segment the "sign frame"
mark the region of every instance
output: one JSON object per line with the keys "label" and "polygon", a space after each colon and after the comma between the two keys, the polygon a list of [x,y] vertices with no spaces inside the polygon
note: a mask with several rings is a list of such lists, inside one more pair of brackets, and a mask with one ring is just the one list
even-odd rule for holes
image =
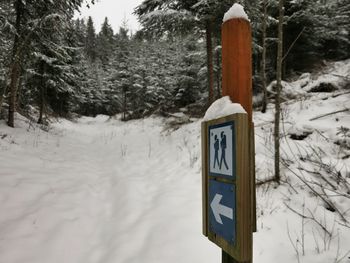
{"label": "sign frame", "polygon": [[[202,187],[203,233],[208,239],[220,247],[228,254],[238,261],[248,261],[252,259],[253,227],[254,229],[252,202],[253,198],[252,179],[251,172],[253,168],[251,160],[250,137],[250,130],[248,114],[242,113],[238,113],[202,123],[201,137],[202,149]],[[209,192],[209,185],[211,179],[223,184],[229,184],[235,187],[235,216],[233,223],[235,224],[236,238],[235,242],[229,242],[221,236],[213,232],[209,225],[210,224],[209,211],[210,207]],[[235,175],[230,178],[226,176],[214,176],[209,173],[209,127],[223,124],[229,122],[234,122],[234,128],[235,164]]]}

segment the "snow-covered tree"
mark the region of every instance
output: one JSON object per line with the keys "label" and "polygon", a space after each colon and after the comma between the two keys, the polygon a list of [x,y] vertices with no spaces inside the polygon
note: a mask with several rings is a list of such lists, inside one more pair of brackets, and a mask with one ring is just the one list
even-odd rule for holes
{"label": "snow-covered tree", "polygon": [[[9,20],[13,15],[13,11],[10,4],[10,1],[1,1],[0,4],[0,113],[7,91],[7,87],[6,83],[7,71],[11,55],[12,33],[12,29]],[[1,118],[1,113],[0,116]]]}
{"label": "snow-covered tree", "polygon": [[183,107],[195,102],[198,98],[199,86],[199,82],[198,75],[200,68],[200,61],[201,57],[198,51],[198,44],[195,38],[191,37],[188,39],[184,39],[184,45],[183,52],[180,58],[180,62],[177,81],[177,87],[175,91],[175,102],[176,106]]}
{"label": "snow-covered tree", "polygon": [[[16,110],[18,85],[21,74],[21,68],[24,64],[24,54],[30,52],[29,47],[34,34],[39,34],[46,24],[50,21],[63,24],[69,22],[73,16],[75,11],[82,5],[83,0],[69,0],[53,1],[39,0],[33,1],[13,0],[12,2],[15,13],[15,21],[12,22],[15,33],[12,48],[12,56],[9,73],[10,84],[9,87],[10,96],[9,101],[9,112],[8,125],[14,128],[14,114]],[[41,12],[44,8],[48,12]]]}
{"label": "snow-covered tree", "polygon": [[214,98],[214,73],[213,50],[212,40],[213,36],[213,30],[217,30],[221,26],[223,15],[233,3],[233,0],[216,1],[214,0],[183,0],[179,1],[171,0],[145,0],[136,8],[135,12],[139,17],[142,24],[147,31],[159,32],[169,34],[180,32],[183,34],[184,32],[201,33],[204,28],[207,47],[207,71],[209,96],[208,100],[210,104]]}
{"label": "snow-covered tree", "polygon": [[106,68],[106,67],[110,61],[110,55],[113,51],[114,45],[114,33],[112,28],[110,24],[109,23],[108,18],[106,17],[102,25],[100,33],[98,34],[97,41],[97,55],[98,57],[101,61],[103,67]]}
{"label": "snow-covered tree", "polygon": [[89,16],[87,23],[86,33],[85,42],[85,51],[88,57],[91,61],[92,63],[95,62],[97,54],[96,47],[97,49],[96,40],[96,34],[94,24],[91,16]]}

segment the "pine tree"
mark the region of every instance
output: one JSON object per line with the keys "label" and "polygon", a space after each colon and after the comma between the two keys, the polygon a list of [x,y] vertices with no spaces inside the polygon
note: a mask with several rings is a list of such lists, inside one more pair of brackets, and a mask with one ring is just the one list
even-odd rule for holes
{"label": "pine tree", "polygon": [[145,0],[137,7],[135,12],[140,18],[141,22],[148,31],[153,31],[159,34],[159,32],[169,34],[174,33],[178,30],[183,33],[186,32],[199,33],[203,29],[205,29],[205,37],[207,45],[207,65],[208,87],[209,94],[208,99],[209,104],[214,100],[214,72],[212,36],[214,31],[220,28],[224,14],[233,3],[233,0],[216,1],[214,0],[183,0],[179,1],[169,0]]}
{"label": "pine tree", "polygon": [[108,21],[108,18],[106,17],[102,25],[100,33],[98,34],[97,41],[97,55],[101,62],[104,69],[105,69],[110,61],[110,55],[113,51],[114,45],[114,33],[112,28]]}
{"label": "pine tree", "polygon": [[180,60],[181,60],[178,74],[179,74],[177,81],[177,87],[175,95],[175,105],[179,107],[184,107],[190,104],[195,102],[198,97],[199,86],[198,73],[200,69],[200,64],[199,62],[200,56],[198,52],[197,42],[195,38],[191,37],[183,40],[184,46]]}
{"label": "pine tree", "polygon": [[1,114],[2,105],[7,93],[7,68],[8,68],[11,55],[9,51],[11,50],[11,44],[12,40],[11,35],[11,27],[9,21],[13,15],[13,11],[10,4],[10,1],[2,1],[0,4],[0,118],[2,117]]}
{"label": "pine tree", "polygon": [[85,39],[85,51],[87,55],[87,57],[92,61],[90,62],[94,63],[96,59],[96,36],[95,29],[92,18],[90,15],[87,22],[86,36]]}
{"label": "pine tree", "polygon": [[118,63],[116,75],[117,79],[117,89],[121,92],[122,104],[122,114],[123,112],[122,120],[125,121],[127,120],[130,110],[131,110],[130,106],[131,96],[130,98],[131,92],[132,82],[131,73],[131,69],[130,71],[131,66],[129,62],[130,50],[130,42],[127,29],[125,23],[119,30],[117,38],[117,47],[118,49],[116,55],[117,65]]}
{"label": "pine tree", "polygon": [[[83,0],[44,1],[46,0],[29,1],[15,0],[14,3],[15,17],[14,29],[16,30],[12,48],[12,56],[9,74],[10,83],[9,88],[10,93],[9,104],[9,110],[8,125],[14,128],[14,114],[16,110],[17,102],[17,94],[19,82],[21,74],[21,68],[24,64],[24,56],[26,52],[29,53],[28,47],[29,47],[34,34],[40,34],[42,28],[45,23],[50,20],[54,20],[60,23],[68,22],[73,16],[75,11],[81,6]],[[48,12],[44,13],[40,12],[44,7]]]}

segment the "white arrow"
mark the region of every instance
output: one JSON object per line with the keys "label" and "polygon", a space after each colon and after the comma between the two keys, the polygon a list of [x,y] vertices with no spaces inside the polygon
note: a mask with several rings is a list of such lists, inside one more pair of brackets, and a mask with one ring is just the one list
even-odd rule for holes
{"label": "white arrow", "polygon": [[223,196],[219,194],[216,194],[213,200],[210,205],[211,208],[213,212],[214,216],[216,220],[219,224],[223,224],[222,220],[220,215],[224,216],[232,220],[233,220],[233,209],[228,207],[221,204],[220,203],[221,199],[222,201]]}

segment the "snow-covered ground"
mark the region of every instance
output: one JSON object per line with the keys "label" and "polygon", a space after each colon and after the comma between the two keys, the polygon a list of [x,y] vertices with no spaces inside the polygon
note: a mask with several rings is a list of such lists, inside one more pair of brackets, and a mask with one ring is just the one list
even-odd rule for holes
{"label": "snow-covered ground", "polygon": [[[200,119],[174,130],[168,124],[170,120],[154,117],[125,123],[113,118],[99,116],[95,118],[82,117],[75,122],[61,120],[51,125],[48,132],[42,130],[22,117],[17,118],[18,128],[9,129],[2,120],[0,124],[0,263],[110,263],[157,262],[191,263],[220,262],[221,250],[202,236],[201,197]],[[332,93],[320,93],[302,97],[283,104],[282,175],[282,185],[266,184],[257,187],[257,200],[258,232],[254,234],[254,262],[308,262],[350,262],[350,131],[350,111],[342,112],[313,120],[309,119],[325,114],[349,108],[350,94],[343,89]],[[267,114],[255,113],[256,137],[256,169],[258,182],[271,178],[273,174],[273,113],[271,108]]]}
{"label": "snow-covered ground", "polygon": [[0,179],[0,263],[21,262],[66,262],[104,262],[155,262],[209,262],[220,256],[218,250],[201,236],[201,186],[198,121],[171,134],[163,129],[163,119],[153,118],[125,123],[102,116],[95,118],[80,118],[77,123],[62,120],[54,125],[48,133],[36,128],[32,128],[22,121],[19,129],[10,130],[1,123],[0,135],[13,134],[0,140],[0,158],[1,162]]}

